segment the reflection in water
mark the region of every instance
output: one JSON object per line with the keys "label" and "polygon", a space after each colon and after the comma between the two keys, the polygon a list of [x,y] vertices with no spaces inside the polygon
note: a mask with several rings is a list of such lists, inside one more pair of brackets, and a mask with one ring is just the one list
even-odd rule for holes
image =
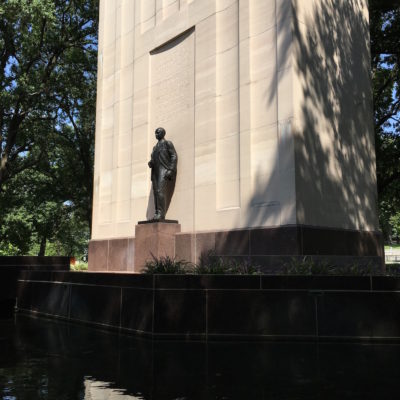
{"label": "reflection in water", "polygon": [[126,391],[122,389],[110,388],[110,383],[93,380],[89,378],[85,378],[84,382],[85,390],[85,394],[84,399],[87,400],[142,400],[144,397],[138,397],[125,394]]}
{"label": "reflection in water", "polygon": [[215,399],[239,400],[328,399],[396,399],[398,394],[400,345],[369,345],[336,343],[303,343],[275,342],[237,343],[167,342],[136,339],[128,336],[104,332],[92,328],[19,316],[13,321],[0,321],[0,397],[4,400],[31,400],[40,399],[53,400],[85,399],[100,400],[129,399],[152,400],[192,400]]}

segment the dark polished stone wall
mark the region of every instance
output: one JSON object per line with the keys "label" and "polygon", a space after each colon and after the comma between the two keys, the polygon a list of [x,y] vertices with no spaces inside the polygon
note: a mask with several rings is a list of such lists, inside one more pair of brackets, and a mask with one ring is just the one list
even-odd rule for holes
{"label": "dark polished stone wall", "polygon": [[[383,268],[384,258],[383,240],[381,232],[348,230],[331,228],[323,228],[297,225],[269,228],[256,228],[214,232],[180,233],[176,235],[175,252],[176,259],[196,263],[202,255],[212,252],[218,256],[239,258],[263,267],[265,272],[279,271],[284,263],[291,261],[293,257],[301,258],[308,255],[318,261],[325,261],[330,264],[339,266],[353,264],[362,266],[370,265]],[[135,246],[135,238],[122,239],[92,240],[89,245],[89,271],[131,271],[140,272],[133,265]]]}
{"label": "dark polished stone wall", "polygon": [[357,277],[334,276],[232,275],[154,275],[65,272],[26,272],[21,273],[18,290],[18,310],[25,313],[42,315],[100,326],[155,338],[176,339],[225,340],[237,339],[338,340],[400,340],[400,278],[367,276]]}
{"label": "dark polished stone wall", "polygon": [[[243,256],[258,257],[279,255],[284,256],[300,255],[337,256],[355,256],[359,257],[368,256],[383,257],[383,244],[381,232],[358,231],[304,226],[299,225],[273,228],[259,228],[217,232],[207,232],[195,234],[197,257],[204,251],[213,250],[217,255],[226,256]],[[177,236],[177,240],[189,240],[182,234]]]}
{"label": "dark polished stone wall", "polygon": [[19,274],[23,270],[63,270],[68,271],[70,267],[70,261],[69,257],[48,257],[26,256],[0,256],[0,316],[8,316],[12,315],[15,304],[17,287],[17,282]]}
{"label": "dark polished stone wall", "polygon": [[4,256],[0,256],[0,268],[5,267],[21,268],[25,269],[34,270],[44,270],[48,269],[55,270],[69,270],[70,266],[70,258],[65,256]]}

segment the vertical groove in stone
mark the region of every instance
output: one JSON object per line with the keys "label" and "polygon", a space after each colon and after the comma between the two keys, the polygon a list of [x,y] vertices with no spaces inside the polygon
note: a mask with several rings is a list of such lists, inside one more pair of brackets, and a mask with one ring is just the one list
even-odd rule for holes
{"label": "vertical groove in stone", "polygon": [[315,308],[315,334],[318,339],[319,333],[319,329],[318,324],[319,326],[318,315],[318,296],[314,296]]}
{"label": "vertical groove in stone", "polygon": [[115,149],[115,139],[114,135],[115,123],[115,86],[116,82],[115,77],[116,68],[115,43],[117,39],[117,2],[112,2],[104,1],[102,9],[102,22],[103,32],[101,36],[102,48],[102,59],[101,106],[101,127],[99,171],[101,176],[98,182],[99,190],[98,208],[99,218],[99,225],[109,224],[113,220],[112,199],[112,195],[115,183],[113,181],[113,152]]}
{"label": "vertical groove in stone", "polygon": [[216,85],[216,202],[217,210],[240,207],[240,135],[239,100],[239,1],[234,1],[226,8],[222,9],[222,0],[217,0],[217,13],[216,17],[217,47],[216,66],[217,70]]}
{"label": "vertical groove in stone", "polygon": [[134,33],[130,29],[128,21],[134,21],[134,14],[127,19],[127,14],[133,14],[133,9],[129,7],[132,5],[125,0],[121,2],[118,11],[117,21],[120,21],[117,27],[116,55],[118,62],[116,60],[116,74],[118,74],[119,83],[118,98],[116,98],[118,105],[116,109],[117,129],[115,133],[116,146],[115,157],[115,161],[117,188],[115,202],[115,218],[117,223],[126,222],[130,221],[130,191],[131,181],[130,156],[126,157],[124,152],[127,147],[127,137],[131,138],[129,116],[132,111],[132,102],[133,88],[131,83],[133,80],[133,60],[132,49],[127,48],[133,45],[130,39]]}
{"label": "vertical groove in stone", "polygon": [[257,219],[254,224],[263,225],[268,221],[273,224],[280,224],[279,168],[277,109],[277,96],[276,11],[275,0],[266,2],[260,1],[250,2],[249,13],[249,49],[250,117],[250,188],[251,196],[250,203],[257,211]]}
{"label": "vertical groove in stone", "polygon": [[71,317],[71,301],[72,291],[72,287],[71,283],[68,283],[68,308],[67,319],[70,319]]}
{"label": "vertical groove in stone", "polygon": [[120,305],[119,322],[119,328],[123,327],[122,326],[122,315],[123,299],[123,289],[121,286],[120,291]]}
{"label": "vertical groove in stone", "polygon": [[180,8],[180,0],[163,0],[162,3],[162,11],[163,19],[165,19],[176,12],[178,12]]}
{"label": "vertical groove in stone", "polygon": [[156,20],[156,0],[141,0],[140,5],[140,30],[142,34],[144,33],[155,26]]}

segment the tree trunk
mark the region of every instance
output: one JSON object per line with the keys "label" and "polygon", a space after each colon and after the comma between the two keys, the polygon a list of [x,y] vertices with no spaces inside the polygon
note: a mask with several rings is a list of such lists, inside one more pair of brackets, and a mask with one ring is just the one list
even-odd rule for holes
{"label": "tree trunk", "polygon": [[45,256],[46,244],[47,241],[45,236],[44,235],[41,239],[39,252],[38,255],[39,256]]}

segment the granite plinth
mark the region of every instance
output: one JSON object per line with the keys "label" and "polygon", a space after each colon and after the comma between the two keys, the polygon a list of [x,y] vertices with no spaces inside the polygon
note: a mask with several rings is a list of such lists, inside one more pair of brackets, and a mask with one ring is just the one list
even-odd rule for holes
{"label": "granite plinth", "polygon": [[[227,231],[189,232],[177,232],[175,239],[175,250],[170,252],[178,259],[194,263],[198,263],[202,255],[206,255],[211,252],[220,257],[241,260],[260,266],[265,273],[277,273],[282,272],[282,267],[295,259],[301,260],[306,256],[318,263],[327,263],[332,266],[343,267],[356,264],[361,267],[372,267],[377,270],[384,268],[384,255],[382,233],[372,231],[359,231],[298,225],[285,227],[242,229]],[[139,272],[140,268],[134,266],[134,253],[139,247],[134,237],[97,240],[91,240],[89,244],[89,271],[113,271]],[[147,221],[139,222],[140,226],[147,226],[155,224],[174,225],[180,225],[170,220],[161,222]]]}
{"label": "granite plinth", "polygon": [[140,272],[145,266],[146,262],[152,260],[153,258],[168,257],[175,258],[175,235],[181,231],[181,224],[162,221],[162,222],[141,223],[135,226],[135,253],[134,264],[135,272]]}

